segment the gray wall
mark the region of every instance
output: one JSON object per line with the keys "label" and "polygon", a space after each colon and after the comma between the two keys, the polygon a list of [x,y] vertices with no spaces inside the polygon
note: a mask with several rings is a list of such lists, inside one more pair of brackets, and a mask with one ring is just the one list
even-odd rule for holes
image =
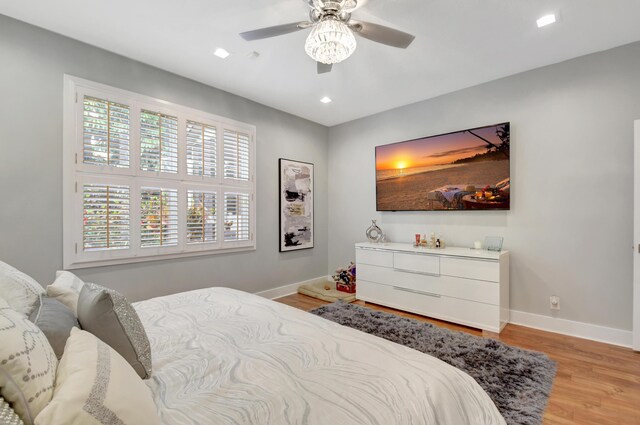
{"label": "gray wall", "polygon": [[[257,126],[257,251],[77,270],[77,274],[84,279],[118,289],[133,300],[215,285],[233,287],[254,292],[325,275],[327,265],[327,128],[239,97],[0,15],[0,259],[22,269],[45,285],[53,280],[55,271],[62,267],[62,118],[63,73],[69,74],[195,108]],[[278,157],[286,157],[315,163],[315,249],[283,254],[278,253]]]}
{"label": "gray wall", "polygon": [[[561,296],[561,310],[556,317],[630,330],[632,313],[633,120],[640,118],[640,42],[630,45],[528,72],[330,128],[329,161],[329,272],[355,258],[353,244],[364,239],[364,231],[374,217],[392,240],[410,242],[414,233],[438,232],[452,245],[468,245],[488,234],[505,237],[505,247],[511,251],[511,309],[550,316],[549,295]],[[462,211],[458,212],[376,213],[375,202],[374,150],[377,145],[495,123],[511,121],[512,210],[508,212]]]}

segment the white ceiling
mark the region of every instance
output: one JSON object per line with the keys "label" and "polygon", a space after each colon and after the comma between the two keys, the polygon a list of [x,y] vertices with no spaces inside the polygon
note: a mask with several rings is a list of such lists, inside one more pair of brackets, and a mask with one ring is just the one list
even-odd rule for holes
{"label": "white ceiling", "polygon": [[[216,87],[328,126],[333,125],[556,62],[640,40],[640,0],[369,0],[353,14],[354,18],[386,25],[414,34],[417,40],[405,51],[358,38],[358,48],[351,58],[335,66],[330,74],[316,75],[315,62],[305,55],[303,46],[308,30],[269,39],[246,42],[237,33],[267,26],[305,20],[309,9],[304,0],[54,0],[0,0],[0,13]],[[535,23],[539,17],[550,12],[559,13],[560,22],[539,30]],[[223,47],[234,54],[223,61],[212,54],[216,47]],[[334,101],[323,105],[318,99],[326,95]],[[252,50],[261,54],[257,59],[247,57]]]}

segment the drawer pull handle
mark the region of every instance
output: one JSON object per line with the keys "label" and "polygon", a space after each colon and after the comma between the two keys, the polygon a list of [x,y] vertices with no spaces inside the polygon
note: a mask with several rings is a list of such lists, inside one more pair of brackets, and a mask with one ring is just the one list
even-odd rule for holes
{"label": "drawer pull handle", "polygon": [[424,272],[417,271],[404,269],[396,268],[394,266],[393,271],[408,273],[424,275],[438,277],[440,277],[440,274]]}
{"label": "drawer pull handle", "polygon": [[401,287],[398,287],[394,286],[393,289],[401,291],[419,294],[437,298],[441,298],[441,296],[442,295],[433,293],[420,291]]}

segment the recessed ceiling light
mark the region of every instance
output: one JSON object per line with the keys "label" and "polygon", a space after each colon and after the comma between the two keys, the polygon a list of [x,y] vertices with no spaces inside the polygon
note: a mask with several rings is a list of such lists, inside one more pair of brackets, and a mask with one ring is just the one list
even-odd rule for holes
{"label": "recessed ceiling light", "polygon": [[333,101],[332,100],[332,99],[326,96],[321,99],[320,98],[320,102],[325,103],[323,104],[327,104]]}
{"label": "recessed ceiling light", "polygon": [[550,14],[542,17],[537,20],[537,24],[538,28],[541,28],[548,25],[552,24],[556,22],[556,15],[554,14]]}
{"label": "recessed ceiling light", "polygon": [[228,51],[222,48],[218,48],[214,51],[214,55],[222,59],[223,59],[227,58],[230,54]]}

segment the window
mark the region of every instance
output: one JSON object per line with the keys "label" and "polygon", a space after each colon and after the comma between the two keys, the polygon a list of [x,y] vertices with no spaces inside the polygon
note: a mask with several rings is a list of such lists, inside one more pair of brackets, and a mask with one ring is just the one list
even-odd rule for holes
{"label": "window", "polygon": [[177,105],[73,77],[65,76],[64,210],[64,262],[66,268],[86,267],[221,252],[241,251],[255,248],[255,127]]}
{"label": "window", "polygon": [[224,130],[224,170],[225,178],[248,181],[249,177],[249,135],[229,130]]}
{"label": "window", "polygon": [[199,176],[216,177],[217,167],[217,151],[216,128],[208,125],[191,121],[187,121],[187,174],[193,176]]}
{"label": "window", "polygon": [[100,165],[106,165],[129,168],[129,135],[130,129],[129,106],[89,96],[85,96],[83,100],[83,160],[85,164]]}
{"label": "window", "polygon": [[224,225],[225,229],[224,236],[224,241],[244,241],[249,240],[250,226],[250,219],[249,194],[245,193],[225,193],[224,198]]}
{"label": "window", "polygon": [[217,238],[217,219],[216,202],[217,194],[213,192],[209,192],[192,190],[187,190],[187,244],[216,242]]}
{"label": "window", "polygon": [[130,190],[128,186],[122,186],[103,184],[88,184],[83,186],[83,249],[88,251],[106,249],[117,249],[128,248],[130,244]]}
{"label": "window", "polygon": [[140,241],[141,247],[174,246],[178,245],[178,203],[177,199],[178,195],[177,190],[159,188],[141,187],[140,221],[141,225],[140,236]]}
{"label": "window", "polygon": [[142,110],[140,116],[140,162],[141,170],[172,173],[177,173],[178,163],[178,122],[177,117],[170,116],[155,112]]}

